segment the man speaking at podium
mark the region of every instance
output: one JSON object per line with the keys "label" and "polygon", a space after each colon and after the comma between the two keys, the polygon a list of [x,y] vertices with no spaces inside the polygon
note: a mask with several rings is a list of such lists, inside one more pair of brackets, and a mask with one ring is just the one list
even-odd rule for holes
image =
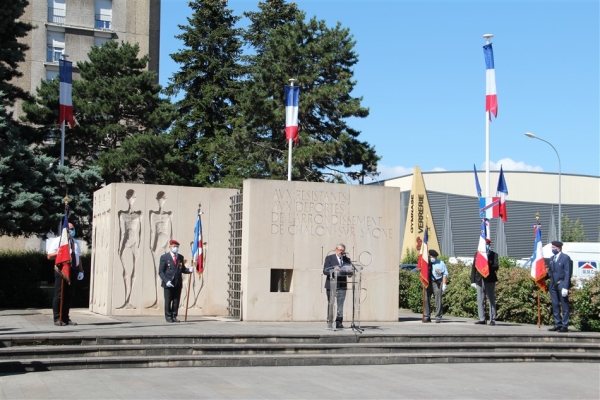
{"label": "man speaking at podium", "polygon": [[[334,254],[328,255],[325,259],[324,263],[323,274],[327,276],[324,288],[325,287],[327,295],[328,305],[331,299],[331,293],[330,276],[331,272],[340,270],[344,264],[350,264],[351,260],[345,255],[345,245],[341,243],[338,243]],[[336,298],[337,304],[336,327],[338,329],[343,329],[342,321],[343,319],[343,304],[346,296],[347,282],[346,276],[337,276],[337,283]],[[331,321],[332,319],[329,306],[327,307],[327,322]]]}

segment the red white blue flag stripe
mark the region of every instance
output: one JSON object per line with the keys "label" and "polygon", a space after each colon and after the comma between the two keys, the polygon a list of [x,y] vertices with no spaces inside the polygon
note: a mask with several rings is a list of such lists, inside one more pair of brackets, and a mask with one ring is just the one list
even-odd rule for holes
{"label": "red white blue flag stripe", "polygon": [[483,218],[491,219],[500,217],[500,197],[480,197],[479,201],[480,211],[480,217]]}
{"label": "red white blue flag stripe", "polygon": [[483,277],[487,277],[489,274],[489,267],[488,260],[487,256],[486,243],[488,228],[488,223],[486,219],[483,219],[482,221],[476,259],[474,260],[476,268]]}
{"label": "red white blue flag stripe", "polygon": [[192,248],[192,255],[196,269],[198,273],[202,274],[204,269],[203,256],[202,229],[201,216],[202,212],[198,212],[197,220],[194,233],[195,233],[195,236]]}
{"label": "red white blue flag stripe", "polygon": [[497,189],[497,195],[500,200],[498,216],[505,222],[507,221],[507,216],[505,198],[508,194],[506,183],[504,177],[502,167],[501,167],[498,184]]}
{"label": "red white blue flag stripe", "polygon": [[57,255],[55,259],[55,268],[70,285],[70,283],[71,250],[68,229],[68,208],[66,208],[61,229],[58,250]]}
{"label": "red white blue flag stripe", "polygon": [[535,234],[534,250],[532,258],[533,260],[531,267],[531,275],[534,280],[539,287],[544,291],[546,291],[545,276],[546,278],[546,266],[543,254],[541,226],[537,225],[534,225],[534,236]]}
{"label": "red white blue flag stripe", "polygon": [[75,123],[74,122],[72,100],[72,62],[64,60],[59,60],[59,80],[60,78],[59,95],[60,110],[59,115],[59,126],[65,121],[69,124],[71,128],[74,128]]}
{"label": "red white blue flag stripe", "polygon": [[428,249],[428,228],[426,225],[425,230],[424,237],[421,248],[417,266],[420,272],[420,279],[424,288],[427,288],[429,285],[429,261],[428,256],[429,258]]}
{"label": "red white blue flag stripe", "polygon": [[298,144],[298,117],[299,95],[300,86],[285,86],[285,94],[286,116],[286,140],[293,139],[296,144]]}
{"label": "red white blue flag stripe", "polygon": [[494,61],[492,43],[483,46],[485,62],[486,66],[486,112],[488,112],[491,121],[491,114],[497,117],[498,106],[496,88]]}

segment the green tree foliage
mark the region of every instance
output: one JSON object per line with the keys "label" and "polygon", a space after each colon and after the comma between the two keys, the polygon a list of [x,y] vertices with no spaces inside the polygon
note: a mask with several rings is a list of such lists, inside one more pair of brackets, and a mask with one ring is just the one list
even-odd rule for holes
{"label": "green tree foliage", "polygon": [[[73,81],[73,104],[76,128],[65,130],[65,156],[72,168],[80,168],[92,164],[100,167],[102,176],[106,183],[126,181],[148,183],[182,183],[178,177],[158,168],[177,170],[181,163],[175,153],[175,140],[162,133],[169,127],[174,116],[174,110],[169,101],[159,97],[161,87],[157,83],[157,73],[145,70],[148,60],[147,55],[138,59],[139,48],[138,44],[120,43],[111,40],[100,47],[93,46],[88,56],[90,61],[76,63],[81,78]],[[39,143],[50,132],[55,138],[61,134],[58,122],[59,99],[58,80],[40,83],[35,101],[24,104],[25,120],[38,126],[29,137],[32,142]],[[49,155],[56,157],[60,154],[60,141],[56,141],[55,145],[45,148]],[[162,149],[160,162],[156,163],[157,149]]]}
{"label": "green tree foliage", "polygon": [[17,236],[44,235],[51,231],[56,231],[60,219],[64,213],[63,199],[68,190],[71,201],[70,206],[72,212],[69,219],[85,236],[87,216],[91,214],[92,204],[89,192],[98,185],[100,178],[96,169],[75,170],[57,166],[54,159],[38,152],[36,148],[29,146],[21,137],[22,128],[5,112],[4,107],[0,106],[0,216],[0,235]]}
{"label": "green tree foliage", "polygon": [[581,290],[571,289],[570,300],[574,311],[572,313],[572,320],[576,328],[585,331],[593,331],[600,332],[600,273],[596,273],[595,275],[583,282],[583,286]]}
{"label": "green tree foliage", "polygon": [[403,264],[417,264],[419,255],[419,253],[415,247],[410,247],[412,248],[408,248],[406,253],[402,259],[401,262]]}
{"label": "green tree foliage", "polygon": [[372,147],[358,140],[359,132],[348,125],[346,120],[352,117],[363,118],[368,116],[369,111],[360,105],[361,98],[352,97],[351,93],[356,83],[353,79],[353,68],[359,60],[354,50],[355,42],[347,29],[342,28],[339,23],[333,28],[329,28],[326,23],[315,18],[305,21],[305,14],[297,9],[296,3],[287,3],[283,0],[273,0],[259,3],[260,12],[247,12],[243,14],[252,21],[245,36],[246,41],[255,54],[245,57],[249,68],[246,86],[240,104],[244,121],[236,135],[236,145],[246,153],[247,169],[255,176],[282,180],[287,174],[287,142],[285,138],[285,113],[283,87],[291,77],[297,80],[295,84],[300,86],[299,128],[300,144],[293,152],[293,180],[340,182],[349,177],[358,178],[343,171],[358,164],[366,174],[370,173],[379,159]]}
{"label": "green tree foliage", "polygon": [[171,56],[174,61],[180,65],[180,70],[173,75],[165,91],[169,96],[177,96],[183,91],[183,97],[176,102],[178,115],[171,132],[177,139],[178,148],[184,158],[192,167],[186,176],[190,184],[201,186],[227,186],[228,176],[242,174],[238,169],[239,156],[230,151],[238,102],[237,97],[241,89],[240,81],[243,71],[240,61],[242,45],[241,30],[234,26],[240,18],[232,15],[225,2],[218,0],[189,1],[193,13],[188,19],[188,25],[179,25],[182,33],[176,37],[183,41],[184,48]]}
{"label": "green tree foliage", "polygon": [[571,220],[566,214],[562,214],[561,229],[561,241],[566,242],[581,242],[585,240],[585,235],[584,228],[579,219],[575,221]]}
{"label": "green tree foliage", "polygon": [[22,89],[15,85],[13,79],[21,77],[22,73],[18,69],[19,63],[25,62],[25,52],[30,48],[24,41],[19,40],[25,37],[32,28],[31,24],[26,23],[18,19],[23,15],[26,6],[30,3],[26,0],[0,1],[0,91],[4,93],[3,103],[6,105],[12,104],[17,98],[24,99],[29,95]]}

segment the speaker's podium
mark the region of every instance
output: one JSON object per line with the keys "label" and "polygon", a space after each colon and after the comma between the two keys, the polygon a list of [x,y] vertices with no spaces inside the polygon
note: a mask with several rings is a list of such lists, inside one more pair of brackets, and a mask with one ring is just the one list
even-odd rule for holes
{"label": "speaker's podium", "polygon": [[[328,307],[327,324],[328,329],[338,330],[333,325],[338,308],[337,299],[338,290],[344,290],[351,293],[352,305],[352,317],[351,328],[361,333],[363,330],[360,326],[360,299],[362,276],[361,272],[363,268],[361,265],[356,265],[353,263],[345,263],[337,270],[331,271],[329,275],[330,281],[330,294]],[[346,289],[338,289],[338,278],[346,277]],[[346,296],[344,296],[344,302]]]}

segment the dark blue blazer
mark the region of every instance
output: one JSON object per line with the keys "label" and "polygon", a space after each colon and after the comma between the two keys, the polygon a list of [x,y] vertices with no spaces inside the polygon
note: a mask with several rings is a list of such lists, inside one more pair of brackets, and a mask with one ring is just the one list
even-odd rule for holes
{"label": "dark blue blazer", "polygon": [[558,260],[555,261],[555,256],[550,257],[549,265],[548,274],[550,278],[550,287],[552,288],[556,287],[558,290],[570,288],[571,270],[572,261],[568,255],[561,252],[559,255]]}
{"label": "dark blue blazer", "polygon": [[[330,278],[329,276],[330,272],[334,270],[336,266],[339,266],[339,261],[335,253],[326,257],[325,260],[323,270],[323,274],[328,276],[327,277],[324,287],[328,290],[330,289]],[[347,280],[346,276],[338,276],[337,281],[337,289],[347,289]],[[342,259],[344,264],[352,262],[347,256],[343,256]]]}
{"label": "dark blue blazer", "polygon": [[161,286],[166,289],[166,283],[170,280],[175,288],[182,288],[182,273],[190,273],[188,269],[184,265],[184,259],[181,254],[177,254],[177,265],[175,265],[174,260],[170,252],[164,254],[160,257],[159,266],[159,275],[162,281]]}

